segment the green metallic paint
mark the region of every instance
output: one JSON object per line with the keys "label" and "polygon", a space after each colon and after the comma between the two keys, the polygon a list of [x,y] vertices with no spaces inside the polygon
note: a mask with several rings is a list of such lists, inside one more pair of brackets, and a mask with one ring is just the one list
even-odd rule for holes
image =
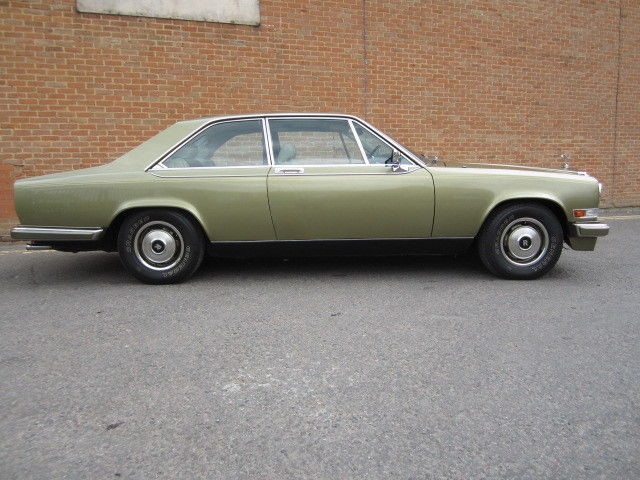
{"label": "green metallic paint", "polygon": [[422,238],[430,236],[432,224],[434,196],[431,175],[420,167],[408,173],[393,173],[390,167],[382,165],[365,166],[305,167],[303,175],[270,174],[268,181],[270,208],[278,239],[284,240],[338,239],[395,238]]}
{"label": "green metallic paint", "polygon": [[146,174],[155,177],[155,182],[161,183],[156,187],[162,192],[170,192],[174,197],[184,199],[188,204],[180,207],[193,213],[199,218],[205,231],[210,239],[220,241],[245,240],[274,240],[275,236],[272,224],[267,195],[267,176],[270,166],[258,166],[254,167],[222,168],[197,168],[174,170],[154,170]]}
{"label": "green metallic paint", "polygon": [[593,251],[595,248],[597,240],[597,237],[569,237],[568,240],[569,245],[573,250],[582,251]]}
{"label": "green metallic paint", "polygon": [[[35,226],[108,227],[117,215],[132,208],[178,208],[188,211],[199,221],[211,241],[367,238],[474,237],[491,211],[504,201],[537,199],[553,202],[561,208],[569,222],[573,222],[572,209],[598,207],[598,183],[594,178],[573,172],[484,165],[415,167],[411,173],[391,173],[390,168],[382,165],[329,167],[305,167],[304,175],[281,175],[269,166],[225,168],[177,169],[145,169],[181,141],[211,121],[203,119],[175,124],[111,163],[103,166],[19,180],[15,184],[15,207],[22,224]],[[568,239],[573,248],[588,249],[594,245],[593,239],[576,241]]]}
{"label": "green metallic paint", "polygon": [[436,203],[433,236],[438,237],[476,235],[485,219],[494,208],[504,202],[518,200],[540,200],[552,202],[560,207],[568,221],[575,221],[572,212],[574,208],[588,208],[597,207],[599,202],[598,183],[593,177],[566,173],[531,171],[521,169],[444,167],[432,167],[428,169],[433,176],[436,195]]}
{"label": "green metallic paint", "polygon": [[[256,240],[275,239],[268,206],[266,187],[267,166],[251,168],[224,169],[224,176],[211,178],[196,176],[206,169],[190,169],[187,176],[180,176],[180,171],[159,171],[163,176],[157,176],[150,172],[124,171],[116,165],[109,169],[103,169],[100,174],[94,174],[92,169],[70,172],[67,177],[56,174],[55,178],[41,177],[15,182],[15,205],[22,224],[39,225],[108,227],[116,216],[126,210],[145,207],[172,207],[188,211],[199,221],[210,239],[221,240]],[[240,170],[242,175],[252,174],[257,176],[234,176]]]}

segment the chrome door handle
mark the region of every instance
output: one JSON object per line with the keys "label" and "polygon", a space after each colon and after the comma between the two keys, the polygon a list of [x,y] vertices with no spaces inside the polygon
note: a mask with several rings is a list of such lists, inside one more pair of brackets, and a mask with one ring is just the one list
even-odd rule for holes
{"label": "chrome door handle", "polygon": [[304,173],[304,168],[298,167],[276,167],[275,169],[275,173],[280,174],[300,174]]}

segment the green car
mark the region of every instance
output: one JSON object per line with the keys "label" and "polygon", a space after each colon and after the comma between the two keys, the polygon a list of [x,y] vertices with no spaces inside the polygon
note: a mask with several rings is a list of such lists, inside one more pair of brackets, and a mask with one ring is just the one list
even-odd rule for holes
{"label": "green car", "polygon": [[489,271],[504,278],[534,279],[548,272],[557,262],[565,242],[575,250],[594,250],[597,237],[607,235],[609,227],[596,221],[601,185],[592,176],[574,171],[485,164],[455,164],[427,161],[357,117],[348,115],[295,113],[228,116],[178,122],[107,165],[20,180],[15,183],[15,207],[22,224],[11,231],[13,239],[32,240],[30,248],[51,248],[64,251],[117,250],[126,268],[141,281],[152,283],[174,283],[190,277],[200,265],[206,252],[214,256],[273,255],[368,255],[445,254],[462,252],[473,246]]}

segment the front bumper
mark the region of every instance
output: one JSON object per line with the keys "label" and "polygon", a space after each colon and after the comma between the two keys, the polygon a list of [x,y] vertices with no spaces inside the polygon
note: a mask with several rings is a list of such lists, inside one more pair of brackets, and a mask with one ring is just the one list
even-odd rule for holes
{"label": "front bumper", "polygon": [[606,236],[609,232],[609,225],[602,223],[573,223],[569,225],[569,237],[589,238]]}
{"label": "front bumper", "polygon": [[11,229],[11,237],[16,240],[49,241],[92,241],[99,240],[102,236],[104,232],[104,228],[95,227],[91,228],[69,227],[24,226],[20,225]]}

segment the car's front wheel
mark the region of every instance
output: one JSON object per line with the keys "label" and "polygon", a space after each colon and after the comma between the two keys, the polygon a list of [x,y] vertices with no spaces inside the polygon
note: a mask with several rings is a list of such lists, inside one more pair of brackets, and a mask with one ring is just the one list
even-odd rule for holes
{"label": "car's front wheel", "polygon": [[120,228],[118,238],[118,250],[122,261],[127,270],[143,282],[157,284],[177,283],[191,277],[203,260],[205,249],[203,236],[198,226],[185,215],[175,211],[150,209],[136,212],[126,217]]}
{"label": "car's front wheel", "polygon": [[477,244],[479,256],[482,262],[489,271],[503,278],[518,279],[535,279],[547,273],[557,262],[561,254],[563,243],[563,232],[562,227],[556,216],[546,206],[530,203],[522,203],[505,206],[492,213],[485,223],[479,235]]}

